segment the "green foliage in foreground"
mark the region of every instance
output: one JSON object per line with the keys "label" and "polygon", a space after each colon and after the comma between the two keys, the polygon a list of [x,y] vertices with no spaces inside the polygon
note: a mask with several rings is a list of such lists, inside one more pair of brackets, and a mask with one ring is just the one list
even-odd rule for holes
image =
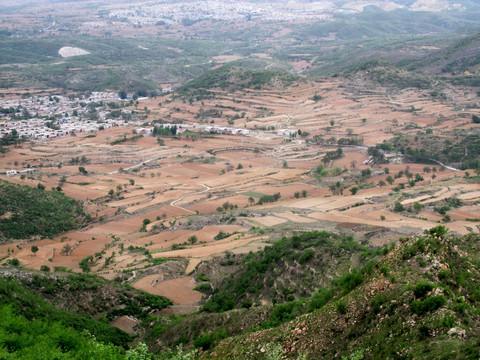
{"label": "green foliage in foreground", "polygon": [[84,220],[84,213],[81,204],[77,201],[67,197],[63,193],[56,191],[45,191],[37,188],[33,188],[0,181],[0,238],[4,237],[8,239],[17,239],[26,238],[37,235],[44,237],[51,237],[63,232],[78,228]]}
{"label": "green foliage in foreground", "polygon": [[94,335],[98,340],[103,342],[126,347],[131,340],[130,336],[124,332],[107,324],[95,320],[89,317],[66,311],[60,310],[49,304],[37,295],[21,286],[15,279],[5,278],[0,278],[0,306],[8,305],[16,312],[30,321],[37,319],[48,318],[49,321],[56,322],[80,332],[85,330]]}
{"label": "green foliage in foreground", "polygon": [[33,360],[54,359],[127,359],[123,350],[113,345],[107,345],[100,342],[87,332],[84,332],[67,327],[60,322],[45,318],[40,318],[28,319],[18,313],[14,306],[10,305],[0,305],[0,359],[29,359]]}

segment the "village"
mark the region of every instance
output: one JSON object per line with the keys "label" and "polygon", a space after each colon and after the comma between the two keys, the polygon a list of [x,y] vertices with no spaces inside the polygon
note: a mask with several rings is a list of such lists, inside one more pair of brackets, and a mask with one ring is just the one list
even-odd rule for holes
{"label": "village", "polygon": [[[106,102],[118,101],[118,94],[110,92],[93,92],[87,97],[61,96],[62,95],[6,99],[0,100],[0,110],[4,118],[0,120],[0,139],[12,135],[20,139],[42,140],[60,137],[80,133],[86,133],[104,129],[126,125],[125,119],[107,118],[111,112],[107,110],[95,111],[97,106]],[[130,110],[122,110],[124,114],[129,114]]]}

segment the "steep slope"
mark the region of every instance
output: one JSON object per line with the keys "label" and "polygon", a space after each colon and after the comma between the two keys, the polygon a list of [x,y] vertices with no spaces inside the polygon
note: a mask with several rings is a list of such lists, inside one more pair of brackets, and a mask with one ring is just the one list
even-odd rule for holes
{"label": "steep slope", "polygon": [[480,299],[480,275],[478,259],[480,249],[478,236],[448,237],[444,227],[438,226],[424,235],[400,240],[400,244],[383,257],[380,261],[364,266],[360,272],[364,276],[350,286],[338,286],[331,288],[333,296],[319,309],[272,329],[246,333],[240,336],[225,340],[211,350],[200,355],[201,359],[259,359],[282,358],[327,359],[339,358],[376,359],[478,359],[480,321],[478,308]]}
{"label": "steep slope", "polygon": [[477,73],[480,63],[480,33],[476,33],[476,34],[462,38],[451,45],[441,50],[434,52],[427,57],[411,61],[405,61],[404,64],[407,69],[414,70],[420,70],[427,73],[441,75],[439,74],[461,75],[467,71],[473,73]]}

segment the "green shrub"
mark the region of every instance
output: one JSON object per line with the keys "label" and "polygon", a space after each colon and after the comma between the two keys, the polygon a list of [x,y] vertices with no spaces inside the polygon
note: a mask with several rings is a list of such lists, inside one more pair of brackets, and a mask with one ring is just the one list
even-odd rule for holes
{"label": "green shrub", "polygon": [[420,281],[415,287],[413,291],[416,298],[424,298],[428,292],[429,292],[434,288],[434,284],[423,281]]}
{"label": "green shrub", "polygon": [[419,300],[413,301],[410,305],[412,312],[418,315],[423,315],[429,312],[434,311],[446,304],[446,298],[442,295],[435,295],[428,298],[424,300]]}
{"label": "green shrub", "polygon": [[336,304],[336,311],[340,314],[346,314],[347,309],[347,305],[346,303],[342,301],[338,301]]}
{"label": "green shrub", "polygon": [[312,311],[316,309],[319,309],[328,303],[333,296],[333,292],[329,289],[323,288],[324,287],[320,288],[311,296],[309,304],[309,311]]}

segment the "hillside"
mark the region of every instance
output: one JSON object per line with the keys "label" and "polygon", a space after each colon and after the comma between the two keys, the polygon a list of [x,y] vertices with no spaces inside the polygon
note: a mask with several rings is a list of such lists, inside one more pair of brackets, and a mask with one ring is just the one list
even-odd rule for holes
{"label": "hillside", "polygon": [[180,95],[198,99],[206,96],[211,95],[210,91],[220,89],[226,91],[235,91],[243,89],[254,89],[258,90],[265,86],[289,86],[294,80],[298,79],[296,76],[282,71],[260,70],[249,69],[231,65],[225,65],[210,71],[188,82],[177,90]]}
{"label": "hillside", "polygon": [[138,359],[137,355],[145,350],[141,348],[124,353],[133,339],[130,335],[119,329],[109,325],[107,319],[126,314],[141,317],[144,312],[161,309],[171,303],[167,299],[146,294],[136,290],[127,289],[93,276],[60,273],[48,274],[9,267],[1,269],[0,284],[0,357],[12,359],[36,359],[55,358],[76,359],[85,358]]}
{"label": "hillside", "polygon": [[372,59],[360,62],[352,66],[349,70],[345,72],[345,76],[357,84],[361,84],[365,87],[365,83],[371,83],[379,85],[389,89],[401,90],[409,88],[415,88],[420,90],[425,89],[430,89],[435,82],[433,78],[423,74],[410,71],[397,67],[385,60],[380,58]]}
{"label": "hillside", "polygon": [[[331,288],[331,298],[325,297],[318,309],[272,329],[248,332],[240,336],[224,340],[217,346],[201,355],[200,359],[266,359],[295,358],[314,359],[322,358],[367,359],[389,358],[406,359],[477,359],[479,342],[477,335],[480,328],[478,308],[480,299],[478,257],[480,249],[477,235],[458,237],[447,236],[445,227],[439,226],[420,236],[401,239],[399,244],[378,261],[366,265],[359,270],[356,282],[339,283]],[[294,305],[284,311],[295,310]]]}
{"label": "hillside", "polygon": [[415,60],[406,62],[406,68],[413,70],[422,70],[430,74],[443,75],[463,75],[464,72],[468,71],[472,73],[476,73],[480,62],[480,32],[475,34],[458,39],[452,44],[442,49],[431,53],[430,56]]}
{"label": "hillside", "polygon": [[47,237],[54,236],[62,232],[77,228],[85,221],[85,216],[82,204],[75,200],[69,198],[59,191],[46,191],[44,187],[33,188],[0,181],[0,241],[5,241],[9,239],[16,239],[29,238],[34,236]]}

